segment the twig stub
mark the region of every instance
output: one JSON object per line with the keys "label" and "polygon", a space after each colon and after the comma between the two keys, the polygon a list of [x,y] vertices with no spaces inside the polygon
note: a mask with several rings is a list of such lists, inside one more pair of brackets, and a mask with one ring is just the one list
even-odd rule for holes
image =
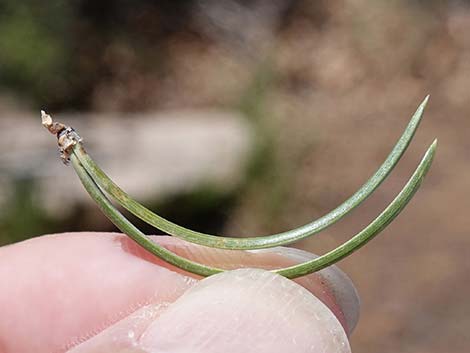
{"label": "twig stub", "polygon": [[74,129],[59,122],[54,122],[51,116],[41,109],[41,114],[42,124],[49,132],[57,137],[59,151],[61,160],[67,165],[70,160],[70,156],[74,147],[77,143],[81,143],[82,139]]}

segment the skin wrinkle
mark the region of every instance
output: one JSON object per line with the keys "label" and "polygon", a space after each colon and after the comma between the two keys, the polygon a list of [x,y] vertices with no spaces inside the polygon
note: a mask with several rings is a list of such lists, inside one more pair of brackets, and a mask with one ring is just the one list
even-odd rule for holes
{"label": "skin wrinkle", "polygon": [[[114,352],[136,352],[138,347],[138,342],[141,336],[149,324],[159,316],[171,303],[163,303],[161,304],[153,304],[143,307],[130,315],[115,325],[105,330],[91,340],[73,348],[69,353],[91,353]],[[143,352],[139,348],[139,352]]]}
{"label": "skin wrinkle", "polygon": [[[99,324],[88,332],[78,337],[71,339],[72,340],[55,353],[65,353],[77,346],[85,342],[94,337],[113,325],[118,323],[122,320],[131,315],[140,309],[154,303],[157,298],[154,294],[153,297],[143,301],[139,301],[130,305],[126,310],[123,310],[116,314],[114,318],[108,321],[103,322],[100,326]],[[170,302],[162,302],[161,305],[170,304]]]}

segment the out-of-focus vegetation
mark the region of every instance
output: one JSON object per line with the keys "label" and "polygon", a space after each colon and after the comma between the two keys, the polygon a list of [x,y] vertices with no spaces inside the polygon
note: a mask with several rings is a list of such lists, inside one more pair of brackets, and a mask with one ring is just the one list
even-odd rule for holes
{"label": "out-of-focus vegetation", "polygon": [[46,103],[63,100],[68,100],[66,94],[68,83],[66,79],[72,54],[69,44],[73,14],[71,6],[68,2],[54,1],[43,3],[29,0],[25,1],[3,0],[0,4],[0,48],[1,86],[5,89],[12,90],[28,101]]}
{"label": "out-of-focus vegetation", "polygon": [[[468,349],[470,285],[463,279],[468,276],[469,220],[464,210],[468,209],[470,129],[470,6],[467,1],[343,0],[318,1],[298,0],[250,0],[96,1],[86,0],[45,2],[0,0],[0,122],[9,127],[28,122],[21,117],[45,107],[55,114],[78,111],[85,113],[129,113],[128,121],[137,121],[138,112],[184,110],[190,118],[196,112],[207,110],[239,112],[252,131],[254,147],[247,161],[241,164],[236,186],[224,190],[205,181],[163,197],[148,190],[148,205],[169,218],[199,230],[241,236],[265,234],[296,226],[328,212],[360,186],[383,160],[420,100],[429,92],[432,98],[414,145],[386,184],[358,211],[338,225],[299,246],[317,252],[329,249],[368,222],[394,195],[411,170],[422,150],[435,135],[440,139],[437,160],[423,188],[405,212],[387,231],[384,237],[341,264],[352,276],[361,292],[364,304],[363,318],[352,340],[354,352],[459,352]],[[41,189],[36,177],[47,178],[47,173],[28,159],[20,170],[11,168],[9,147],[0,148],[0,245],[43,233],[71,230],[113,230],[94,208],[79,199],[65,215],[54,214],[42,208]],[[165,151],[170,157],[189,141],[179,141]],[[2,133],[22,133],[22,128],[14,129]],[[220,141],[209,149],[221,149]],[[155,173],[171,173],[157,168]]]}

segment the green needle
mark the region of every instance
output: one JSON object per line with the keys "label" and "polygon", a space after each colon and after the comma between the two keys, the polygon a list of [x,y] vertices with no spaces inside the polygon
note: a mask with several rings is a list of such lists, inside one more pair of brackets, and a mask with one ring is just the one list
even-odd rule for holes
{"label": "green needle", "polygon": [[[397,196],[379,216],[363,230],[347,241],[333,250],[313,260],[286,268],[278,269],[272,271],[288,278],[295,278],[309,274],[331,265],[351,254],[363,246],[380,232],[395,219],[408,203],[420,186],[431,165],[436,149],[437,143],[436,139],[426,152],[421,162],[405,186]],[[173,253],[153,242],[141,232],[115,208],[84,169],[74,152],[70,157],[73,166],[86,190],[108,218],[123,232],[147,250],[165,261],[182,269],[203,276],[208,276],[221,272],[225,270],[196,263]]]}
{"label": "green needle", "polygon": [[106,175],[81,146],[75,149],[74,153],[80,161],[83,166],[96,183],[110,196],[123,207],[133,214],[147,223],[164,232],[190,242],[210,247],[225,249],[237,249],[241,250],[266,248],[293,243],[317,233],[334,224],[367,199],[386,178],[398,162],[410,143],[420,122],[429,97],[428,95],[415,112],[404,132],[385,161],[370,179],[348,199],[329,213],[314,221],[298,228],[277,234],[247,238],[237,237],[225,237],[197,232],[178,225],[156,214],[133,199]]}
{"label": "green needle", "polygon": [[[383,181],[393,169],[405,151],[414,135],[423,114],[428,98],[427,96],[416,111],[404,132],[385,161],[372,177],[354,194],[338,207],[322,217],[306,225],[289,231],[267,236],[248,238],[234,238],[217,236],[198,232],[177,225],[157,215],[134,200],[115,184],[99,167],[84,150],[80,136],[71,128],[52,120],[48,114],[41,112],[43,125],[52,133],[57,136],[61,157],[64,162],[71,162],[84,187],[106,216],[122,231],[148,251],[169,263],[189,272],[203,276],[208,276],[225,270],[197,263],[180,256],[153,242],[118,211],[105,194],[110,195],[116,202],[141,219],[161,230],[190,242],[213,248],[219,248],[231,250],[252,250],[288,244],[315,234],[331,225],[343,217],[365,200]],[[381,232],[386,226],[392,222],[405,207],[419,188],[432,163],[437,147],[436,139],[428,149],[415,171],[401,191],[379,216],[361,231],[350,239],[334,249],[315,259],[289,267],[272,271],[289,278],[294,278],[306,275],[327,267],[348,256],[363,246]]]}

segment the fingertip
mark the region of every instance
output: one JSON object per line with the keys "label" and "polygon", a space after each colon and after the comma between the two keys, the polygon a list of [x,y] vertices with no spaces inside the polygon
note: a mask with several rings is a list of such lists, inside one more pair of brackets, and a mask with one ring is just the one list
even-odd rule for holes
{"label": "fingertip", "polygon": [[150,325],[141,338],[140,347],[149,351],[175,352],[188,351],[195,353],[237,352],[280,353],[294,350],[299,353],[306,352],[345,353],[350,352],[347,336],[338,320],[326,306],[306,289],[292,281],[268,271],[256,269],[240,269],[222,273],[203,280],[189,290],[175,302]]}

